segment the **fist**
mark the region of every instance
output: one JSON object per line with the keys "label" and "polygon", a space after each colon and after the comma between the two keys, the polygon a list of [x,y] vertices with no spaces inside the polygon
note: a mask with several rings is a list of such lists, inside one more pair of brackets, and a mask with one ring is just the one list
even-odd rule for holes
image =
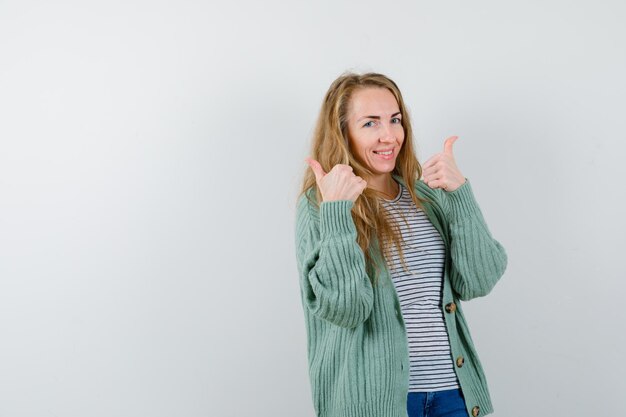
{"label": "fist", "polygon": [[444,141],[444,151],[435,155],[426,161],[422,167],[422,179],[432,189],[440,188],[448,192],[452,192],[465,183],[466,179],[461,173],[456,164],[453,153],[453,144],[459,138],[456,136],[451,136]]}
{"label": "fist", "polygon": [[355,175],[351,166],[343,164],[337,164],[326,174],[318,161],[308,158],[306,160],[315,175],[316,181],[324,202],[344,200],[349,200],[353,202],[360,196],[367,186],[366,181],[360,177]]}

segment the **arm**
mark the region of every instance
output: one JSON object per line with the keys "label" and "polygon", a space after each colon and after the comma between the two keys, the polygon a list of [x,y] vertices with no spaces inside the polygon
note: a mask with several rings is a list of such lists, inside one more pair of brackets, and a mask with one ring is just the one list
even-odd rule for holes
{"label": "arm", "polygon": [[299,200],[296,216],[296,252],[303,303],[308,310],[317,317],[342,327],[351,328],[363,323],[369,316],[373,305],[373,288],[366,272],[364,254],[357,242],[357,232],[351,215],[352,201],[347,200],[322,202],[317,212],[304,195]]}
{"label": "arm", "polygon": [[507,263],[507,255],[501,244],[492,237],[485,222],[468,180],[462,186],[452,192],[443,192],[443,209],[448,220],[452,266],[450,276],[452,287],[458,293],[461,300],[466,300],[487,295],[492,289],[504,273]]}

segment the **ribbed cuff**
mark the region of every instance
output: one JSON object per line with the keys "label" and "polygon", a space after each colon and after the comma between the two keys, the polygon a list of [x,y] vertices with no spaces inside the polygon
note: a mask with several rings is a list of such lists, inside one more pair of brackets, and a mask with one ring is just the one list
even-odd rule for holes
{"label": "ribbed cuff", "polygon": [[480,210],[474,196],[469,180],[466,177],[466,182],[457,189],[451,192],[445,192],[446,198],[447,196],[448,213],[453,219],[457,219],[480,215]]}
{"label": "ribbed cuff", "polygon": [[331,235],[351,233],[356,233],[356,228],[351,214],[351,210],[354,203],[350,200],[337,200],[339,201],[322,202],[320,206],[320,231],[322,236],[327,235]]}

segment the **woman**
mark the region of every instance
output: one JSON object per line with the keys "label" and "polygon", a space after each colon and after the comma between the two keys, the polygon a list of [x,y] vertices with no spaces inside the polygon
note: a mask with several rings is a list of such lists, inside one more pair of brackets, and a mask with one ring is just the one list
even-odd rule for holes
{"label": "woman", "polygon": [[400,91],[393,81],[380,74],[369,73],[363,75],[345,74],[333,82],[325,97],[316,127],[296,217],[296,249],[307,332],[309,370],[314,406],[319,417],[483,416],[493,411],[486,381],[459,302],[488,294],[505,270],[507,259],[504,249],[490,234],[468,182],[456,166],[453,155],[454,136],[445,140],[444,151],[420,166],[415,156],[411,126]]}

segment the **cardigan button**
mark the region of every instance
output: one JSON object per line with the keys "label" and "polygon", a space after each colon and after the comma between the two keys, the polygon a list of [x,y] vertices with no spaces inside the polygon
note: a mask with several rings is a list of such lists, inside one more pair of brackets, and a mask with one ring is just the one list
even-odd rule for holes
{"label": "cardigan button", "polygon": [[480,412],[480,407],[478,406],[474,406],[476,407],[473,407],[472,411],[472,415],[473,417],[477,417],[478,416]]}
{"label": "cardigan button", "polygon": [[462,367],[464,363],[464,359],[463,356],[459,356],[458,358],[457,356],[456,363],[457,367]]}
{"label": "cardigan button", "polygon": [[451,313],[455,312],[457,307],[455,303],[453,302],[449,303],[445,306],[445,309],[447,313]]}

